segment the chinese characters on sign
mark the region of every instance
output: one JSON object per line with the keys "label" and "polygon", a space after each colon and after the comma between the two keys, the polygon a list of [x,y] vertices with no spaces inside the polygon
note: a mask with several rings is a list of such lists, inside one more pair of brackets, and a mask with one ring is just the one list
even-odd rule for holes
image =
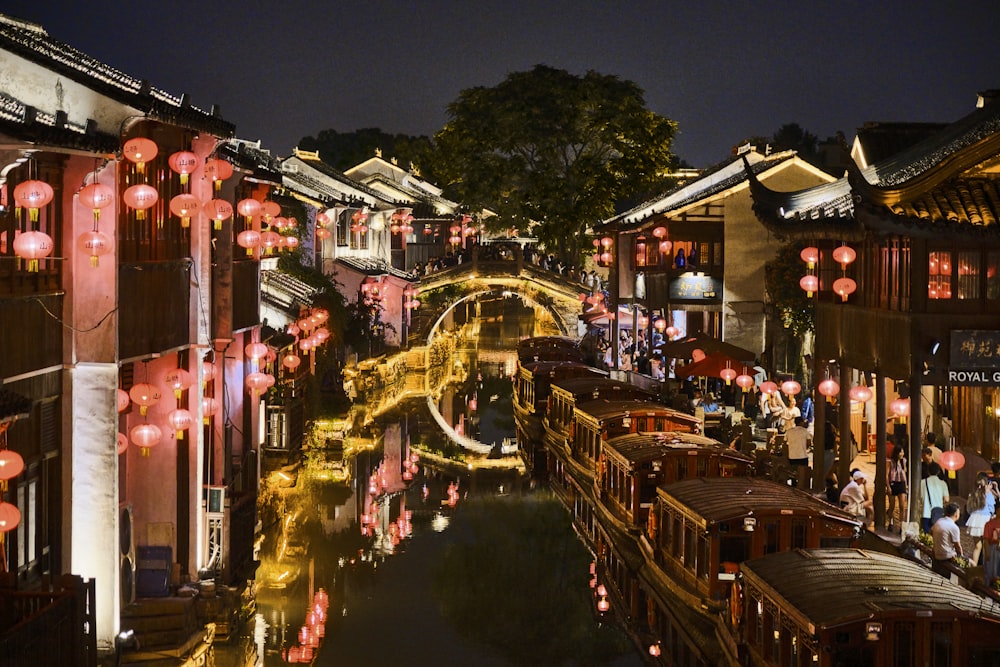
{"label": "chinese characters on sign", "polygon": [[711,276],[701,275],[686,275],[670,282],[670,300],[721,300],[722,288],[721,280]]}
{"label": "chinese characters on sign", "polygon": [[950,349],[950,366],[948,370],[948,383],[955,385],[975,386],[990,385],[1000,385],[1000,332],[979,330],[955,330],[951,332]]}

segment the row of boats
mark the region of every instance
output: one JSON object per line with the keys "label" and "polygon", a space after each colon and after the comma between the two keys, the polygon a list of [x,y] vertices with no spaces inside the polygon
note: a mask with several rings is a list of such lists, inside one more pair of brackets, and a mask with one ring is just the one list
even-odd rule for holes
{"label": "row of boats", "polygon": [[549,336],[520,341],[513,399],[519,449],[533,475],[545,477],[571,513],[575,527],[595,555],[598,579],[592,579],[599,610],[613,609],[656,664],[693,666],[815,666],[1000,665],[1000,605],[936,574],[920,562],[899,556],[894,546],[866,532],[857,517],[809,493],[767,477],[755,458],[703,435],[703,420],[660,403],[660,392],[611,378],[608,372],[586,365],[574,339]]}

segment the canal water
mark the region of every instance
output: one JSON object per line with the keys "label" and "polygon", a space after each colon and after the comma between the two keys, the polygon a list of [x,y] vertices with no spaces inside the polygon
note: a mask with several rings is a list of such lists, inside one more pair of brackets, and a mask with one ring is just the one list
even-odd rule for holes
{"label": "canal water", "polygon": [[[238,664],[351,666],[406,665],[643,664],[618,628],[598,616],[588,584],[590,556],[572,530],[568,514],[546,489],[526,478],[516,466],[510,380],[516,361],[516,340],[546,330],[535,318],[534,310],[513,296],[471,305],[455,322],[467,335],[452,360],[464,371],[435,404],[441,419],[432,418],[427,401],[415,401],[382,422],[380,444],[336,464],[308,458],[293,486],[274,499],[280,517],[261,542],[256,592],[256,617],[245,632],[252,661]],[[453,438],[455,433],[482,443],[485,451],[471,467]],[[411,460],[407,443],[418,443],[422,454]],[[219,651],[216,664],[226,665],[232,651]]]}

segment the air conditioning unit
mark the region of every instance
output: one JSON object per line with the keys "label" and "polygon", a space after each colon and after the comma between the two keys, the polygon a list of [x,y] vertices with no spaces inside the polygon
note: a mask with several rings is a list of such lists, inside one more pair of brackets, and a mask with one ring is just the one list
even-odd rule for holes
{"label": "air conditioning unit", "polygon": [[135,602],[136,596],[136,555],[133,510],[131,504],[121,504],[119,515],[119,547],[120,569],[120,599],[122,608]]}
{"label": "air conditioning unit", "polygon": [[223,514],[225,510],[226,486],[206,486],[206,511],[210,514]]}

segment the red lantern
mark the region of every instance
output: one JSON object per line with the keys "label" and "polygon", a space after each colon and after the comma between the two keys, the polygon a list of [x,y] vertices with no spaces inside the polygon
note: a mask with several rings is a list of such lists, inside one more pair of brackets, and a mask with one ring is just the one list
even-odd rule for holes
{"label": "red lantern", "polygon": [[14,253],[19,257],[27,260],[27,272],[35,272],[39,271],[39,260],[50,255],[54,248],[53,239],[43,232],[37,231],[27,231],[15,236],[13,244]]}
{"label": "red lantern", "polygon": [[130,432],[130,438],[133,443],[140,447],[142,456],[148,457],[150,448],[156,446],[160,441],[162,437],[162,430],[154,424],[144,423],[134,427]]}
{"label": "red lantern", "polygon": [[95,268],[99,266],[99,258],[112,252],[112,241],[110,237],[100,231],[95,230],[82,233],[77,240],[78,246],[83,252],[90,255],[90,265]]}
{"label": "red lantern", "polygon": [[161,391],[156,387],[148,383],[141,383],[133,386],[129,392],[129,396],[134,403],[140,406],[140,415],[146,415],[148,407],[156,404],[161,399]]}
{"label": "red lantern", "polygon": [[121,455],[125,453],[128,447],[128,438],[122,433],[117,433],[117,454]]}
{"label": "red lantern", "polygon": [[605,265],[610,265],[614,256],[609,252],[605,252],[600,254],[600,262]]}
{"label": "red lantern", "polygon": [[597,608],[599,612],[603,613],[607,612],[610,608],[610,604],[606,597],[602,597],[597,604]]}
{"label": "red lantern", "polygon": [[0,503],[0,532],[5,533],[14,529],[19,525],[21,518],[20,510],[13,504],[4,501]]}
{"label": "red lantern", "polygon": [[330,230],[323,227],[318,227],[315,231],[315,235],[316,239],[322,241],[332,237],[332,233]]}
{"label": "red lantern", "polygon": [[330,219],[328,215],[323,212],[319,212],[316,216],[315,221],[317,226],[324,227],[330,224]]}
{"label": "red lantern", "polygon": [[744,392],[748,391],[753,386],[755,381],[753,377],[749,375],[743,374],[739,374],[735,379],[737,385],[742,388]]}
{"label": "red lantern", "polygon": [[653,236],[658,239],[662,239],[667,235],[667,230],[664,226],[660,226],[653,229]]}
{"label": "red lantern", "polygon": [[787,396],[791,397],[796,395],[800,393],[801,389],[801,385],[797,382],[793,380],[787,380],[782,383],[781,387],[781,391]]}
{"label": "red lantern", "polygon": [[268,353],[268,347],[265,343],[253,342],[245,346],[245,353],[247,357],[255,362],[265,358]]}
{"label": "red lantern", "polygon": [[301,358],[294,354],[289,354],[284,357],[282,362],[283,366],[289,370],[293,371],[298,368],[301,363]]}
{"label": "red lantern", "polygon": [[820,394],[829,398],[838,395],[840,391],[839,383],[829,377],[819,383],[817,387],[817,390]]}
{"label": "red lantern", "polygon": [[239,201],[236,208],[237,212],[245,217],[247,222],[249,223],[253,217],[259,214],[262,209],[262,204],[258,200],[251,198],[247,198]]}
{"label": "red lantern", "polygon": [[117,391],[117,411],[120,413],[127,409],[130,403],[129,393],[119,388]]}
{"label": "red lantern", "polygon": [[778,388],[777,384],[772,381],[764,381],[760,386],[761,392],[765,395],[769,395],[774,394],[778,392]]}
{"label": "red lantern", "polygon": [[847,265],[853,262],[856,258],[856,253],[854,249],[847,245],[843,245],[834,249],[832,255],[834,260],[841,264],[842,268],[846,270]]}
{"label": "red lantern", "polygon": [[54,196],[54,191],[48,183],[38,180],[26,180],[14,187],[13,196],[17,208],[27,208],[29,212],[29,217],[32,222],[37,222],[39,218],[38,210],[51,202]]}
{"label": "red lantern", "polygon": [[675,326],[669,326],[663,331],[668,340],[672,340],[676,338],[680,333],[680,329]]}
{"label": "red lantern", "polygon": [[204,173],[206,177],[210,179],[214,184],[214,189],[218,192],[221,188],[222,182],[232,176],[233,172],[233,168],[231,164],[225,160],[215,159],[211,159],[206,162]]}
{"label": "red lantern", "polygon": [[18,452],[3,448],[0,452],[0,480],[4,481],[8,481],[18,476],[24,470],[24,462],[23,458]]}
{"label": "red lantern", "polygon": [[294,249],[298,247],[300,242],[298,238],[294,236],[285,236],[286,242],[286,247],[290,250]]}
{"label": "red lantern", "polygon": [[239,245],[247,250],[247,256],[251,258],[254,254],[254,248],[260,245],[261,239],[261,233],[251,230],[244,230],[237,235],[237,243]]}
{"label": "red lantern", "polygon": [[168,422],[176,432],[176,440],[184,440],[184,431],[190,428],[194,421],[193,417],[187,409],[179,408],[168,413],[167,418]]}
{"label": "red lantern", "polygon": [[280,205],[273,201],[269,200],[265,200],[261,205],[261,216],[262,214],[267,222],[272,218],[280,215],[281,211]]}
{"label": "red lantern", "polygon": [[248,374],[245,380],[246,386],[252,393],[255,398],[268,389],[268,377],[265,373],[257,372]]}
{"label": "red lantern", "polygon": [[79,195],[80,203],[93,211],[95,221],[100,218],[100,210],[109,206],[115,201],[115,191],[110,187],[101,183],[93,183],[86,186],[80,190]]}
{"label": "red lantern", "polygon": [[731,383],[731,381],[737,377],[737,372],[733,369],[728,367],[721,369],[720,373],[720,377],[725,380],[727,385]]}
{"label": "red lantern", "polygon": [[195,153],[188,151],[179,151],[170,155],[168,159],[168,164],[171,169],[180,176],[180,181],[181,185],[186,185],[189,180],[189,175],[195,171],[200,163],[200,159]]}
{"label": "red lantern", "polygon": [[190,220],[201,208],[201,202],[195,195],[189,194],[180,194],[173,197],[170,202],[170,209],[171,213],[180,218],[182,227],[186,228],[190,226]]}
{"label": "red lantern", "polygon": [[136,220],[145,220],[145,211],[154,205],[158,200],[158,191],[153,187],[146,184],[136,184],[127,188],[123,194],[123,199],[127,205],[136,210]]}
{"label": "red lantern", "polygon": [[210,419],[219,411],[219,401],[213,397],[206,396],[202,398],[201,403],[203,419],[203,423],[206,425],[210,423]]}
{"label": "red lantern", "polygon": [[154,159],[158,153],[158,148],[155,142],[147,138],[141,137],[136,137],[125,142],[122,152],[124,157],[135,164],[138,172],[144,172],[145,163]]}
{"label": "red lantern", "polygon": [[941,453],[939,460],[940,465],[942,469],[950,471],[956,471],[964,467],[966,461],[964,456],[959,450],[949,450]]}
{"label": "red lantern", "polygon": [[807,292],[807,297],[813,297],[814,292],[818,291],[818,280],[817,276],[809,274],[802,277],[799,282],[800,287]]}
{"label": "red lantern", "polygon": [[818,261],[819,259],[819,249],[813,246],[809,246],[802,249],[800,253],[800,257],[807,265],[808,269],[813,269]]}
{"label": "red lantern", "polygon": [[910,413],[910,398],[897,398],[891,401],[889,406],[891,411],[897,416],[904,420]]}
{"label": "red lantern", "polygon": [[658,249],[661,255],[665,255],[671,252],[672,246],[672,242],[664,240],[658,244]]}
{"label": "red lantern", "polygon": [[613,241],[611,237],[605,236],[600,240],[601,246],[607,249],[611,247]]}
{"label": "red lantern", "polygon": [[266,231],[260,233],[260,246],[266,255],[270,255],[273,253],[273,249],[279,246],[281,236],[275,232],[271,231]]}
{"label": "red lantern", "polygon": [[863,384],[851,388],[848,393],[850,400],[863,403],[866,402],[872,398],[873,394],[872,390]]}
{"label": "red lantern", "polygon": [[842,301],[846,302],[849,295],[856,291],[857,286],[855,281],[852,278],[842,277],[834,281],[833,286],[833,291],[842,297]]}
{"label": "red lantern", "polygon": [[206,216],[210,219],[214,221],[214,230],[221,230],[223,221],[229,218],[233,215],[233,207],[228,201],[221,199],[213,199],[205,203],[203,210]]}
{"label": "red lantern", "polygon": [[182,368],[177,368],[170,371],[165,375],[164,380],[167,387],[173,390],[176,398],[180,400],[182,392],[186,390],[192,386],[194,382],[194,378],[190,372]]}

